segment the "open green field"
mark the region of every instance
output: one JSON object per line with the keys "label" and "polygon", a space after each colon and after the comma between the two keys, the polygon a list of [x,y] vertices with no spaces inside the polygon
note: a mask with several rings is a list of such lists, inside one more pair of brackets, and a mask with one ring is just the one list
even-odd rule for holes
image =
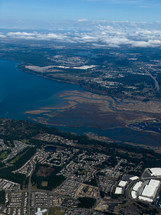
{"label": "open green field", "polygon": [[8,154],[8,151],[4,151],[0,153],[0,160],[2,160],[6,158]]}
{"label": "open green field", "polygon": [[50,208],[49,213],[49,215],[64,215],[65,211],[65,209],[58,207],[52,207],[54,208]]}
{"label": "open green field", "polygon": [[28,147],[25,151],[18,155],[13,159],[9,162],[12,164],[13,164],[25,155],[29,150],[29,149]]}

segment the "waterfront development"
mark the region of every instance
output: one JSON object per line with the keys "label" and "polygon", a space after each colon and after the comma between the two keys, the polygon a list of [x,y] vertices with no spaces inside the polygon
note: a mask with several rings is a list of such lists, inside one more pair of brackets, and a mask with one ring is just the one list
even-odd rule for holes
{"label": "waterfront development", "polygon": [[41,0],[37,1],[29,0],[0,0],[0,215],[161,215],[161,0]]}
{"label": "waterfront development", "polygon": [[76,214],[85,215],[122,214],[127,214],[128,211],[135,209],[136,213],[132,214],[140,214],[143,210],[145,215],[151,214],[156,215],[160,214],[161,197],[160,199],[161,185],[161,167],[159,167],[161,160],[160,154],[148,149],[138,148],[125,145],[120,145],[115,142],[111,143],[106,143],[90,139],[83,136],[71,135],[46,126],[25,121],[3,120],[0,120],[0,214],[5,215],[32,215],[36,214],[38,210],[46,211],[49,215],[58,214],[67,215]]}
{"label": "waterfront development", "polygon": [[[155,40],[150,47],[147,39],[139,42],[141,32],[140,28],[141,24],[136,24],[138,28],[137,38],[133,42],[134,34],[130,30],[127,36],[130,43],[108,46],[106,42],[94,41],[82,42],[84,38],[92,40],[92,36],[84,36],[87,32],[64,33],[64,38],[59,41],[52,36],[57,37],[54,33],[36,32],[21,32],[5,30],[0,33],[0,38],[4,41],[0,45],[0,65],[1,69],[0,76],[0,215],[80,215],[161,215],[161,193],[161,95],[161,64],[159,40]],[[150,31],[150,34],[160,38],[158,31]],[[101,28],[108,30],[103,23]],[[79,36],[82,40],[76,41]],[[106,35],[107,31],[100,35]],[[116,29],[121,24],[117,24]]]}
{"label": "waterfront development", "polygon": [[[25,72],[18,69],[19,63],[8,60],[1,60],[0,63],[2,71],[0,75],[1,88],[0,95],[1,99],[0,104],[0,117],[15,119],[28,119],[55,126],[63,131],[72,132],[80,134],[91,133],[100,136],[129,143],[148,146],[160,146],[161,137],[159,133],[152,133],[144,132],[147,130],[132,129],[136,127],[136,121],[144,120],[147,126],[147,120],[153,119],[152,123],[156,126],[159,125],[159,119],[155,124],[154,115],[144,114],[137,112],[128,113],[117,111],[117,104],[113,98],[90,93],[77,85],[51,80],[31,74]],[[139,128],[139,124],[136,128]]]}

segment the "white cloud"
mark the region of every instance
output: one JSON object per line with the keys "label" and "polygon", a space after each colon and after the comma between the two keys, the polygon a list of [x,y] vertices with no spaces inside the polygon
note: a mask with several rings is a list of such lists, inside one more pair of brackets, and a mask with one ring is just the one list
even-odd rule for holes
{"label": "white cloud", "polygon": [[13,38],[26,39],[35,39],[35,38],[38,34],[35,32],[31,33],[23,32],[10,32],[6,35],[9,37]]}
{"label": "white cloud", "polygon": [[161,40],[150,40],[146,42],[144,41],[138,41],[133,43],[132,46],[137,47],[156,47],[161,46]]}
{"label": "white cloud", "polygon": [[7,35],[8,37],[20,39],[28,39],[43,40],[52,40],[50,39],[62,40],[66,38],[66,36],[62,34],[48,33],[49,34],[42,33],[32,32],[34,33],[22,32],[9,32]]}
{"label": "white cloud", "polygon": [[78,19],[78,22],[88,22],[88,19],[84,19],[86,18],[82,19]]}
{"label": "white cloud", "polygon": [[[96,45],[96,44],[105,46],[110,47],[119,47],[122,45],[129,45],[133,47],[157,47],[161,46],[161,22],[148,24],[146,23],[124,22],[109,22],[104,20],[102,21],[98,21],[88,22],[88,27],[91,26],[91,28],[85,31],[80,30],[77,28],[75,32],[71,31],[67,31],[66,33],[59,32],[59,33],[55,32],[45,33],[44,32],[40,33],[35,31],[31,32],[20,31],[16,32],[11,32],[4,34],[0,33],[0,38],[5,38],[3,37],[10,38],[18,39],[39,40],[56,40],[64,42],[79,43],[90,43]],[[85,23],[82,25],[86,25],[86,21]]]}
{"label": "white cloud", "polygon": [[50,40],[54,39],[59,40],[63,40],[68,37],[62,34],[49,33],[47,34],[39,34],[38,37],[39,39],[46,40]]}
{"label": "white cloud", "polygon": [[133,47],[149,47],[150,45],[150,43],[149,42],[141,41],[133,41],[132,44]]}

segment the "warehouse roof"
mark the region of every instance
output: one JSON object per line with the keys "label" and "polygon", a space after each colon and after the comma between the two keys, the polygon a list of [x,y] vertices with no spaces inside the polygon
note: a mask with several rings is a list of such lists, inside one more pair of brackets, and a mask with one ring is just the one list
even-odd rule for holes
{"label": "warehouse roof", "polygon": [[151,175],[154,176],[161,176],[161,168],[150,168],[149,170]]}
{"label": "warehouse roof", "polygon": [[118,187],[116,187],[115,194],[122,194],[123,190],[122,188]]}
{"label": "warehouse roof", "polygon": [[159,184],[160,186],[160,181],[158,180],[151,179],[148,185],[146,185],[142,193],[142,196],[151,197],[153,197],[154,198],[156,194]]}
{"label": "warehouse roof", "polygon": [[128,182],[126,181],[120,181],[118,186],[123,187],[125,187],[126,186]]}

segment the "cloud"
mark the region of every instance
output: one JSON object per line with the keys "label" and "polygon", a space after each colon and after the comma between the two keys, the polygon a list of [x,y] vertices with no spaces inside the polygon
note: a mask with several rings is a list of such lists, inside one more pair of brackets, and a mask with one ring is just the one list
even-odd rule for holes
{"label": "cloud", "polygon": [[7,37],[9,37],[17,39],[26,39],[41,40],[49,40],[53,39],[58,40],[62,40],[66,38],[66,36],[62,34],[49,33],[47,34],[43,33],[31,32],[33,33],[23,32],[9,32],[7,35]]}
{"label": "cloud", "polygon": [[[75,43],[89,43],[94,46],[98,45],[110,47],[119,47],[122,45],[128,45],[132,47],[161,47],[161,22],[154,23],[150,23],[120,22],[111,22],[104,20],[100,21],[94,21],[92,22],[88,21],[87,28],[88,30],[84,30],[78,28],[74,31],[69,31],[65,32],[63,31],[46,33],[33,31],[33,32],[18,31],[16,32],[9,32],[5,34],[0,33],[0,38],[7,38],[33,40],[46,40],[66,42]],[[86,26],[86,22],[85,21],[83,25]],[[79,27],[79,24],[76,25]]]}
{"label": "cloud", "polygon": [[150,40],[146,42],[144,41],[133,41],[132,46],[135,47],[156,47],[161,46],[161,40]]}
{"label": "cloud", "polygon": [[53,40],[51,39],[59,40],[63,40],[68,37],[62,34],[49,33],[47,34],[39,34],[38,37],[39,39],[46,40]]}
{"label": "cloud", "polygon": [[35,32],[31,33],[23,32],[9,32],[7,35],[8,37],[22,39],[35,39],[35,38],[38,34]]}
{"label": "cloud", "polygon": [[86,18],[82,19],[78,19],[78,22],[88,22],[88,19],[84,19]]}

